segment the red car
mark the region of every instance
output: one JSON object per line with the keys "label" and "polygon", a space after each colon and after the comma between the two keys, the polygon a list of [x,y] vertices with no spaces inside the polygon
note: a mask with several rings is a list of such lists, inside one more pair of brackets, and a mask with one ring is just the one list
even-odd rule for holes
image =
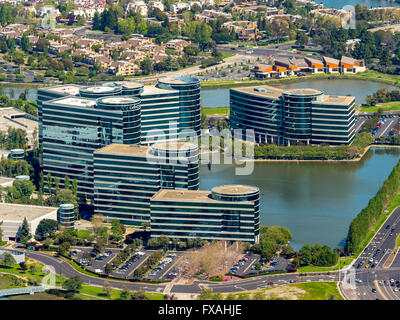
{"label": "red car", "polygon": [[269,282],[268,281],[267,285],[271,286],[275,284],[273,282]]}

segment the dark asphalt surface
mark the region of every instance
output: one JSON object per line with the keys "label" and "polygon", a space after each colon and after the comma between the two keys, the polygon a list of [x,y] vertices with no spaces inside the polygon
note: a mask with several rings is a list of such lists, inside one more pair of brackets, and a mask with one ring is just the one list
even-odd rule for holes
{"label": "dark asphalt surface", "polygon": [[[360,256],[353,264],[355,268],[355,278],[363,281],[356,284],[356,290],[343,290],[347,298],[362,300],[400,300],[400,291],[395,292],[393,287],[389,285],[379,285],[379,281],[387,281],[391,279],[400,280],[400,258],[397,254],[391,266],[384,266],[386,260],[396,245],[396,239],[400,232],[400,208],[397,208],[389,217],[385,222]],[[370,264],[369,260],[373,258],[374,268],[366,268],[365,265]],[[376,293],[372,292],[372,288],[376,289]],[[377,249],[380,249],[380,253],[376,254]],[[364,263],[357,269],[360,262]]]}

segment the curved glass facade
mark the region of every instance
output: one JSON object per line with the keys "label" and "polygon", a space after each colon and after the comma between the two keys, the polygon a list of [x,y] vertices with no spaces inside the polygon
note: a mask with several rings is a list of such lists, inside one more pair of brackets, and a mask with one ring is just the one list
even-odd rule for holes
{"label": "curved glass facade", "polygon": [[300,141],[308,144],[311,140],[311,120],[312,106],[311,102],[316,100],[318,96],[322,96],[322,92],[314,90],[309,91],[316,91],[316,92],[308,94],[302,89],[296,89],[283,92],[283,99],[284,107],[283,111],[284,131],[284,136],[289,145]]}
{"label": "curved glass facade", "polygon": [[[215,240],[242,241],[253,243],[259,242],[259,190],[255,187],[233,185],[214,188],[211,192],[207,191],[171,190],[160,190],[156,195],[151,198],[151,235],[154,237],[165,235],[182,239],[199,237],[210,241]],[[246,188],[250,191],[243,193],[222,193],[214,190],[220,188]]]}
{"label": "curved glass facade", "polygon": [[168,148],[166,153],[160,144],[158,147],[122,145],[113,144],[94,152],[94,207],[95,213],[102,214],[110,218],[117,218],[126,224],[141,226],[141,223],[150,221],[150,198],[162,188],[171,189],[175,188],[197,190],[199,186],[199,167],[197,146],[190,147],[186,162],[176,156],[182,154]]}
{"label": "curved glass facade", "polygon": [[289,145],[301,142],[307,144],[315,144],[326,143],[335,145],[351,143],[355,135],[354,128],[354,97],[344,96],[328,96],[317,90],[311,89],[299,89],[283,90],[272,87],[264,86],[246,88],[230,89],[230,129],[241,129],[244,137],[246,128],[254,130],[256,143],[275,143],[279,145]]}
{"label": "curved glass facade", "polygon": [[230,91],[230,125],[232,129],[240,129],[244,130],[249,129],[253,129],[255,133],[255,140],[260,143],[282,143],[281,139],[282,133],[282,102],[280,97],[275,97],[267,98],[261,97],[254,92],[254,94],[250,92],[242,92],[232,89]]}
{"label": "curved glass facade", "polygon": [[201,128],[200,123],[200,83],[199,79],[190,77],[176,77],[174,78],[159,78],[157,86],[160,88],[170,90],[178,90],[180,95],[179,122],[178,129],[181,130],[187,129],[191,129],[195,131],[198,136]]}
{"label": "curved glass facade", "polygon": [[73,229],[74,227],[75,218],[74,205],[72,204],[61,204],[57,212],[57,220],[61,227],[61,228],[66,229]]}

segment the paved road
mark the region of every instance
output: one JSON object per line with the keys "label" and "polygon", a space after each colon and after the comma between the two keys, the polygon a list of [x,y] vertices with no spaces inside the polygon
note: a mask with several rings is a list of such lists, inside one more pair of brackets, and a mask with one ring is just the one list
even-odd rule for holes
{"label": "paved road", "polygon": [[[333,271],[331,275],[300,276],[294,273],[289,273],[274,275],[256,277],[248,279],[217,283],[209,281],[195,281],[192,285],[180,284],[173,284],[169,292],[174,293],[179,293],[198,294],[203,287],[211,287],[214,292],[237,292],[249,290],[255,290],[261,288],[265,288],[268,282],[272,282],[275,284],[285,284],[292,280],[298,282],[321,281],[338,281],[338,273]],[[68,278],[79,275],[85,283],[92,285],[103,286],[106,280],[112,287],[121,289],[126,288],[130,290],[143,290],[149,292],[154,292],[163,293],[167,285],[163,284],[156,285],[141,283],[135,283],[124,281],[107,280],[91,276],[81,273],[73,268],[70,264],[58,258],[42,252],[25,251],[28,258],[37,260],[44,264],[53,266],[57,274],[61,274]]]}
{"label": "paved road", "polygon": [[148,292],[157,292],[162,293],[166,285],[157,285],[141,283],[136,283],[125,281],[118,281],[100,278],[91,276],[81,273],[73,268],[70,264],[60,259],[50,255],[42,252],[26,251],[26,255],[27,257],[38,261],[44,264],[52,266],[57,274],[61,274],[68,278],[78,275],[82,278],[83,282],[92,285],[102,286],[105,284],[106,280],[112,287],[121,289],[126,288],[130,290],[142,290]]}
{"label": "paved road", "polygon": [[[400,300],[400,291],[394,292],[395,286],[385,285],[379,285],[379,281],[400,280],[400,258],[398,253],[390,267],[385,262],[396,245],[396,239],[400,232],[400,208],[397,208],[382,226],[363,252],[353,264],[355,268],[355,278],[363,281],[357,284],[355,290],[343,290],[347,298],[363,300]],[[371,263],[376,265],[372,268],[365,268],[368,263],[371,267]],[[376,293],[372,292],[372,288],[376,289]],[[379,248],[379,253],[376,252]]]}

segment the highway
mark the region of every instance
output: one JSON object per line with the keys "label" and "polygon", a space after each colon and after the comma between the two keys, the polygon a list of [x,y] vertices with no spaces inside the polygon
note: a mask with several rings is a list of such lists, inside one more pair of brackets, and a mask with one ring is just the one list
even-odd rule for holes
{"label": "highway", "polygon": [[[396,253],[393,263],[385,264],[396,245],[396,239],[400,232],[400,208],[397,208],[389,217],[358,258],[352,263],[355,269],[356,289],[349,289],[343,291],[346,297],[350,299],[367,300],[400,300],[400,292],[396,287],[389,284],[390,279],[396,281],[400,280],[400,256]],[[372,292],[374,288],[377,292]]]}

